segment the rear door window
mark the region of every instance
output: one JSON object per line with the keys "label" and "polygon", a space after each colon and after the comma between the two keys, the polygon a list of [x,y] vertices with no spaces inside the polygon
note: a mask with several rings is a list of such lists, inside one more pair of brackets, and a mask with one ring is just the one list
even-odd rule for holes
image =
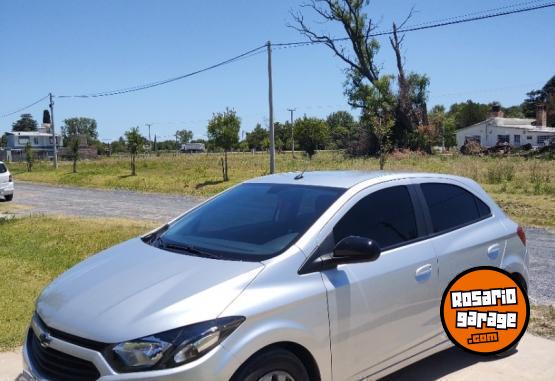
{"label": "rear door window", "polygon": [[369,238],[378,243],[382,250],[394,247],[417,238],[418,234],[414,208],[407,187],[403,186],[396,186],[374,192],[361,200],[346,213],[334,228],[333,232],[335,243],[348,236],[359,236]]}
{"label": "rear door window", "polygon": [[425,183],[420,185],[430,212],[434,233],[439,233],[455,229],[472,223],[478,221],[491,215],[489,207],[482,201],[471,193],[456,185],[440,183]]}

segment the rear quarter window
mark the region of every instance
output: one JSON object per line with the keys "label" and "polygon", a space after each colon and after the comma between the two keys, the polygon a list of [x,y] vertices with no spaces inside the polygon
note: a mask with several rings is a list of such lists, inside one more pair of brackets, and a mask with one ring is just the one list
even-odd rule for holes
{"label": "rear quarter window", "polygon": [[7,172],[7,168],[4,164],[0,164],[0,173],[5,173]]}
{"label": "rear quarter window", "polygon": [[456,185],[440,183],[425,183],[420,185],[429,210],[432,222],[434,233],[439,233],[455,229],[478,221],[491,216],[491,210],[484,202],[474,195],[466,190]]}

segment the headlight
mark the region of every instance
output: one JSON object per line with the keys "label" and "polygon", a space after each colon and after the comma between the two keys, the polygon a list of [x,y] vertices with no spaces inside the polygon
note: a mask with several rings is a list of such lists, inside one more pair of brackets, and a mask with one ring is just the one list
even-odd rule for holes
{"label": "headlight", "polygon": [[138,339],[120,343],[110,346],[105,352],[105,356],[117,372],[129,372],[171,368],[185,364],[201,357],[219,344],[228,336],[246,319],[238,316],[217,319],[195,324]]}

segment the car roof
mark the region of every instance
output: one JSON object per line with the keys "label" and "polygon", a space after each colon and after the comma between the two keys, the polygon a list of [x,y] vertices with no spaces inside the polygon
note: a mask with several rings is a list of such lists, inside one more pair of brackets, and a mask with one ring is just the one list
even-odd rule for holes
{"label": "car roof", "polygon": [[432,178],[456,180],[474,188],[474,182],[469,179],[463,177],[451,175],[435,173],[413,172],[368,171],[336,170],[338,171],[308,171],[303,173],[302,178],[296,179],[294,178],[302,173],[300,172],[287,172],[264,176],[245,181],[248,183],[267,183],[332,187],[348,189],[356,185],[369,180],[373,180],[377,183],[399,179],[408,178]]}

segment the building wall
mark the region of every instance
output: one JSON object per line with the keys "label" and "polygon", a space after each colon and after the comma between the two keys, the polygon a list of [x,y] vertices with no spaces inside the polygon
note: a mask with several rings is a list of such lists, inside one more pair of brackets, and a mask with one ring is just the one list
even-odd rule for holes
{"label": "building wall", "polygon": [[519,128],[503,126],[497,126],[494,124],[484,121],[476,125],[457,131],[456,136],[457,147],[461,147],[465,142],[467,137],[476,137],[482,146],[489,147],[493,146],[499,141],[499,136],[508,137],[508,142],[512,145],[516,147],[530,143],[533,147],[542,146],[538,142],[538,136],[550,136],[555,139],[555,133],[550,131],[531,131],[525,128]]}
{"label": "building wall", "polygon": [[[7,147],[13,149],[24,149],[28,141],[33,149],[47,149],[52,148],[52,136],[32,136],[34,135],[27,136],[15,135],[7,134]],[[57,136],[57,140],[58,146],[62,146],[62,141],[61,136]]]}

